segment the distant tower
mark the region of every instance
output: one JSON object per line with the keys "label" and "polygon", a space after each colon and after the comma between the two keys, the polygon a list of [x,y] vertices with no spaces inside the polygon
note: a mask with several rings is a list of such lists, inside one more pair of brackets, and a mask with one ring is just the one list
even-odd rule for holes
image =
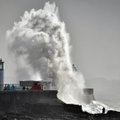
{"label": "distant tower", "polygon": [[2,59],[0,59],[0,90],[3,90],[3,86],[4,74],[4,61],[3,63]]}

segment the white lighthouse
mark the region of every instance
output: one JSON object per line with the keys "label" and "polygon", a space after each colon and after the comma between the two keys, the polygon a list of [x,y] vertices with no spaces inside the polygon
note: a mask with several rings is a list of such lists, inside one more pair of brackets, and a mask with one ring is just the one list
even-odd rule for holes
{"label": "white lighthouse", "polygon": [[4,61],[3,63],[2,59],[0,59],[0,90],[3,90],[3,86],[4,74]]}

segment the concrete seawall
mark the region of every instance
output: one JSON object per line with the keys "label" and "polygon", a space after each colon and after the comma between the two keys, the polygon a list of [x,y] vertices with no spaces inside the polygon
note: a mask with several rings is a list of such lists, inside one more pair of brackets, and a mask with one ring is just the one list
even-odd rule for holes
{"label": "concrete seawall", "polygon": [[[68,105],[59,100],[56,95],[57,93],[57,91],[0,91],[0,118],[4,118],[0,120],[6,119],[4,120],[13,120],[13,118],[17,120],[38,120],[38,118],[40,119],[47,120],[49,119],[54,120],[58,119],[59,120],[63,120],[69,117],[70,117],[70,120],[74,119],[73,120],[78,118],[80,113],[82,112],[81,110],[81,106],[73,105]],[[26,118],[27,116],[31,119]]]}
{"label": "concrete seawall", "polygon": [[56,95],[57,93],[57,91],[0,91],[0,120],[82,120],[99,120],[111,120],[116,119],[114,120],[119,120],[120,116],[120,113],[119,113],[112,111],[105,115],[104,114],[100,115],[94,115],[94,116],[84,112],[82,112],[81,107],[82,106],[74,105],[70,105],[65,104],[57,99]]}
{"label": "concrete seawall", "polygon": [[56,96],[57,92],[58,91],[0,91],[0,111],[6,111],[4,112],[13,111],[17,111],[21,110],[24,105],[29,104],[35,104],[39,103],[44,104],[48,105],[46,104],[53,105],[51,104],[58,105],[59,105],[60,101],[58,100]]}
{"label": "concrete seawall", "polygon": [[[24,109],[26,105],[31,104],[38,104],[42,106],[43,106],[43,105],[47,107],[47,105],[50,105],[51,107],[56,106],[62,107],[69,108],[69,109],[76,105],[69,105],[69,107],[66,103],[66,105],[61,101],[57,98],[57,91],[53,90],[38,91],[34,91],[30,90],[26,91],[22,90],[24,91],[0,91],[0,111],[6,112],[13,111],[18,112]],[[85,96],[84,97],[86,101],[87,99],[86,103],[92,102],[90,101],[94,99],[93,92],[93,90],[91,88],[89,91],[89,89],[85,89],[84,92],[85,92]],[[80,105],[79,107],[78,105],[78,110],[79,108],[81,109]],[[92,93],[90,93],[89,94],[90,90],[92,91]]]}

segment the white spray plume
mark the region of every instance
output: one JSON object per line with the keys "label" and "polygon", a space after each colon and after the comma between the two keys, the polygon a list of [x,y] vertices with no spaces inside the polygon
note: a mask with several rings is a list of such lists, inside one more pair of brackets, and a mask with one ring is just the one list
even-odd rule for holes
{"label": "white spray plume", "polygon": [[70,41],[69,35],[66,31],[64,22],[61,22],[58,15],[58,9],[55,4],[56,3],[51,4],[47,2],[44,7],[44,8],[37,11],[33,9],[29,12],[25,12],[23,17],[22,17],[20,22],[14,24],[14,25],[13,29],[8,31],[7,33],[7,37],[9,42],[9,48],[10,52],[14,54],[18,67],[18,72],[19,76],[23,76],[20,73],[21,69],[25,75],[25,72],[28,78],[29,76],[29,79],[36,79],[49,80],[51,79],[55,85],[58,91],[57,97],[63,101],[63,102],[73,104],[78,104],[80,105],[84,103],[83,91],[81,90],[85,87],[84,83],[84,79],[81,73],[73,71],[70,55],[70,48],[71,48],[69,43]]}

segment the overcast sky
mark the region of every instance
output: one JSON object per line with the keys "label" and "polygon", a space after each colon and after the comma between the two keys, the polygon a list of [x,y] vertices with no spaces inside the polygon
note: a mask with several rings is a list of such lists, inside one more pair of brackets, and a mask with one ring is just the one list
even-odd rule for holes
{"label": "overcast sky", "polygon": [[[72,49],[71,57],[72,55],[72,60],[80,71],[82,72],[88,84],[95,87],[96,83],[94,81],[98,80],[102,82],[102,81],[107,80],[112,80],[111,84],[112,86],[112,82],[118,81],[116,83],[120,85],[120,39],[119,41],[120,35],[120,0],[49,0],[51,2],[55,1],[55,2],[59,8],[60,16],[61,20],[65,22],[67,30],[70,33]],[[7,43],[5,40],[5,35],[7,30],[12,29],[13,26],[15,21],[20,21],[20,16],[22,16],[26,10],[29,11],[33,8],[38,9],[43,8],[44,5],[48,0],[0,0],[0,56],[5,62],[5,78],[6,82],[8,81],[12,81],[14,78],[14,65],[12,59],[8,56],[7,49]],[[116,91],[119,91],[119,85],[116,89]],[[115,89],[113,88],[112,92]]]}

